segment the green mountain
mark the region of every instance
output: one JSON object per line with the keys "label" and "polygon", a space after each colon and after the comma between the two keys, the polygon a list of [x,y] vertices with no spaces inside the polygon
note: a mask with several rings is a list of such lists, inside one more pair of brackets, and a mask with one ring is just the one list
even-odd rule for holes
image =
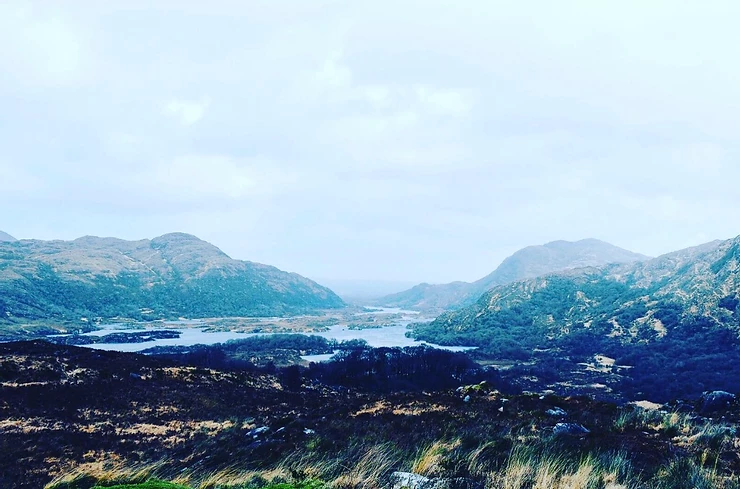
{"label": "green mountain", "polygon": [[605,265],[611,263],[629,263],[648,259],[648,257],[626,250],[596,239],[586,239],[575,242],[556,241],[539,246],[530,246],[518,251],[504,260],[494,272],[472,283],[463,282],[435,285],[423,283],[405,291],[383,297],[375,301],[379,305],[424,310],[449,310],[472,304],[484,293],[493,287],[568,269]]}
{"label": "green mountain", "polygon": [[17,241],[17,239],[10,235],[2,231],[0,231],[0,242],[13,242]]}
{"label": "green mountain", "polygon": [[487,292],[474,304],[458,311],[444,314],[431,323],[417,326],[414,333],[417,338],[439,343],[480,346],[494,357],[527,360],[537,356],[536,352],[549,351],[552,357],[588,361],[600,354],[615,358],[616,365],[625,365],[623,390],[654,393],[657,397],[699,393],[706,388],[740,389],[740,321],[740,237],[726,241],[718,241],[661,256],[650,261],[576,269],[496,287]]}
{"label": "green mountain", "polygon": [[191,235],[174,232],[151,240],[128,241],[112,238],[85,237],[70,241],[51,241],[25,240],[13,242],[0,242],[0,321],[11,322],[52,319],[78,321],[82,318],[116,318],[149,319],[187,317],[266,316],[301,313],[319,309],[344,307],[343,301],[330,290],[294,273],[288,273],[271,266],[232,259],[216,247]]}

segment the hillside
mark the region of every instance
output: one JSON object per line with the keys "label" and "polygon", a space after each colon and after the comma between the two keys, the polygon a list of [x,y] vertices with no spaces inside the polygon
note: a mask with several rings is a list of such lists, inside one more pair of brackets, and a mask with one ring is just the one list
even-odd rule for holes
{"label": "hillside", "polygon": [[331,291],[297,274],[284,272],[272,266],[232,259],[216,247],[191,235],[174,232],[151,240],[128,241],[112,238],[85,237],[70,241],[49,241],[27,240],[0,243],[0,321],[13,322],[48,320],[80,321],[84,318],[113,318],[152,319],[185,317],[258,316],[292,314],[325,308],[343,307],[343,301]]}
{"label": "hillside", "polygon": [[17,239],[10,235],[2,231],[0,231],[0,242],[13,242],[17,241]]}
{"label": "hillside", "polygon": [[472,283],[458,282],[437,285],[421,284],[405,291],[383,297],[377,300],[377,304],[389,307],[399,307],[418,310],[448,310],[472,304],[484,293],[493,287],[568,269],[605,265],[611,263],[628,263],[645,260],[646,256],[628,251],[605,242],[594,239],[586,239],[575,242],[557,241],[538,246],[530,246],[518,251],[504,260],[498,268],[488,275]]}
{"label": "hillside", "polygon": [[740,237],[731,240],[714,242],[669,254],[644,262],[572,270],[497,287],[489,291],[474,304],[459,311],[444,314],[430,324],[417,326],[414,333],[417,338],[444,344],[481,345],[492,357],[526,360],[536,357],[547,357],[548,361],[576,360],[591,363],[596,354],[614,358],[612,364],[621,366],[619,390],[629,395],[649,394],[660,399],[699,393],[703,390],[717,388],[740,390],[738,362],[740,358]]}

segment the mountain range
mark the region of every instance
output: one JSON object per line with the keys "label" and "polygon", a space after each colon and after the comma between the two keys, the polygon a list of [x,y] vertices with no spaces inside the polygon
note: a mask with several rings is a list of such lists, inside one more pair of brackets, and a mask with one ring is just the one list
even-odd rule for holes
{"label": "mountain range", "polygon": [[172,233],[151,240],[129,241],[113,238],[85,237],[70,241],[21,240],[0,242],[0,321],[13,322],[48,319],[78,321],[82,318],[112,318],[151,319],[184,317],[267,316],[304,313],[320,309],[344,307],[343,301],[329,289],[297,274],[285,272],[271,266],[233,259],[214,246],[188,234]]}
{"label": "mountain range", "polygon": [[375,304],[390,307],[399,307],[407,309],[440,311],[453,309],[472,304],[484,293],[493,287],[543,275],[558,271],[584,267],[605,265],[611,263],[631,263],[645,260],[650,257],[629,251],[596,239],[585,239],[578,241],[555,241],[542,245],[523,248],[504,260],[498,268],[488,275],[472,283],[462,281],[436,285],[424,283],[405,291],[385,296],[376,300]]}
{"label": "mountain range", "polygon": [[557,358],[577,358],[586,361],[601,353],[614,358],[616,362],[634,369],[629,376],[635,389],[674,395],[687,392],[694,393],[706,387],[740,390],[740,320],[740,237],[725,241],[716,241],[639,262],[573,269],[492,288],[475,303],[460,310],[443,314],[431,323],[416,325],[416,338],[444,344],[460,344],[480,346],[496,357],[526,359],[539,351],[555,352]]}

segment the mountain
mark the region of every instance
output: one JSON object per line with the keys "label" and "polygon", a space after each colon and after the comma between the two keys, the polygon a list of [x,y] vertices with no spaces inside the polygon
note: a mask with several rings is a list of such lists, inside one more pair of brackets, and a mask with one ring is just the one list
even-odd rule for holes
{"label": "mountain", "polygon": [[319,281],[329,287],[345,301],[364,305],[379,297],[384,296],[388,294],[414,285],[414,282],[402,282],[386,280],[366,280],[338,279],[326,278]]}
{"label": "mountain", "polygon": [[174,232],[151,240],[129,241],[113,238],[85,237],[70,241],[50,241],[28,240],[0,243],[0,320],[13,322],[46,319],[78,321],[82,318],[114,318],[151,319],[184,317],[266,316],[301,313],[318,309],[344,307],[343,301],[330,290],[297,274],[284,272],[272,266],[232,259],[216,247],[191,235]]}
{"label": "mountain", "polygon": [[17,241],[17,239],[10,235],[2,231],[0,231],[0,242],[13,242]]}
{"label": "mountain", "polygon": [[716,241],[642,262],[575,269],[496,287],[488,291],[474,304],[458,311],[444,314],[429,324],[416,326],[416,338],[438,343],[480,346],[496,358],[530,359],[536,351],[555,351],[559,359],[574,357],[586,361],[599,354],[616,358],[617,364],[626,365],[630,385],[622,388],[636,392],[651,392],[658,397],[699,393],[706,388],[740,389],[740,333],[740,237],[725,241]]}
{"label": "mountain", "polygon": [[375,301],[378,305],[426,310],[447,310],[471,304],[492,287],[563,270],[591,266],[599,266],[611,263],[628,263],[645,260],[646,256],[626,250],[596,239],[586,239],[575,242],[557,241],[538,246],[530,246],[518,251],[504,260],[494,272],[473,283],[459,282],[438,285],[420,284],[408,290],[383,297]]}

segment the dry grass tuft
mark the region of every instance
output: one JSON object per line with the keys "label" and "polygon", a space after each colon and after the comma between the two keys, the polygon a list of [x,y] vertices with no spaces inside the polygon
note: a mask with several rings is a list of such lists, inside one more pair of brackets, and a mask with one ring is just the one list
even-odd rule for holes
{"label": "dry grass tuft", "polygon": [[392,444],[384,444],[370,447],[358,461],[349,467],[345,467],[347,471],[332,481],[331,486],[342,489],[378,489],[384,486],[383,482],[390,471],[401,463],[400,458],[395,448]]}

